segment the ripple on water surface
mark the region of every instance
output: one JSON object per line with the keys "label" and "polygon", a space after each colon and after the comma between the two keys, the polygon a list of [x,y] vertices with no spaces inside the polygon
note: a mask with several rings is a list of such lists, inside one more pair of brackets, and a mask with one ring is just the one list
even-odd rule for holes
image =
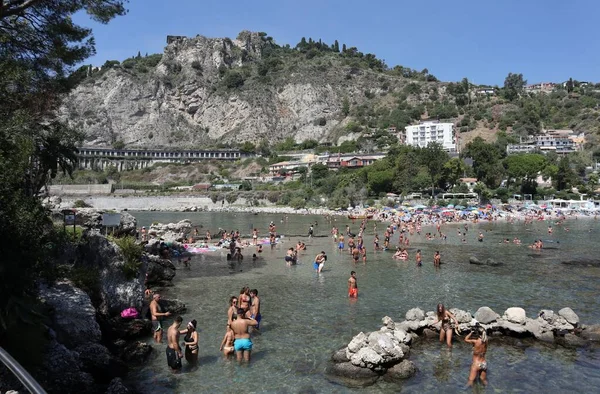
{"label": "ripple on water surface", "polygon": [[[191,269],[178,271],[174,287],[165,291],[166,296],[179,298],[189,306],[183,320],[198,319],[200,331],[200,368],[173,376],[167,369],[164,353],[165,344],[155,346],[155,355],[147,365],[132,374],[132,380],[138,382],[143,390],[150,393],[249,392],[303,393],[390,392],[454,392],[463,390],[472,357],[470,347],[458,341],[450,352],[435,341],[423,341],[413,347],[411,358],[419,369],[418,374],[401,385],[380,381],[366,389],[347,388],[328,381],[323,373],[331,354],[359,332],[380,329],[382,316],[388,315],[399,322],[410,307],[433,310],[438,302],[474,312],[481,306],[489,306],[501,315],[507,307],[522,306],[530,317],[547,308],[557,310],[570,305],[585,323],[600,323],[600,310],[597,297],[600,290],[600,267],[564,265],[560,262],[600,256],[600,245],[589,241],[598,237],[600,226],[593,220],[570,220],[568,233],[556,226],[553,235],[546,234],[547,223],[534,223],[525,230],[522,224],[488,223],[470,226],[466,244],[461,243],[454,225],[443,226],[448,241],[426,241],[424,237],[412,236],[409,262],[393,261],[391,252],[372,252],[373,226],[368,224],[365,242],[368,252],[367,264],[353,264],[347,252],[338,252],[329,237],[287,237],[274,249],[266,248],[260,262],[252,263],[248,258],[240,264],[227,264],[226,251],[193,257]],[[598,348],[576,350],[544,345],[527,340],[506,341],[492,338],[488,354],[490,388],[495,391],[595,392],[600,385],[600,366]],[[306,234],[310,223],[317,221],[316,235],[327,236],[332,226],[323,217],[291,215],[281,223],[282,215],[266,214],[184,213],[134,212],[140,226],[157,221],[165,223],[187,219],[215,233],[219,227],[248,234],[253,226],[266,235],[268,223],[273,220],[282,234]],[[218,351],[225,330],[227,301],[245,285],[258,289],[262,300],[263,318],[261,333],[253,338],[254,346],[251,365],[247,366],[222,358]],[[283,261],[285,250],[300,239],[309,246],[297,266],[287,267]],[[360,298],[354,303],[347,298],[347,280],[351,269],[357,272]],[[312,268],[312,259],[321,249],[329,255],[323,274],[317,275]],[[469,256],[476,256],[481,260],[491,258],[504,264],[496,267],[469,265]],[[540,237],[550,249],[535,251],[525,245]],[[440,250],[444,264],[437,272],[431,263],[434,250]],[[418,269],[413,263],[416,248],[422,249],[424,265]],[[356,233],[359,225],[338,217],[335,224],[343,230],[348,223]],[[524,245],[498,243],[516,236],[521,238]],[[485,242],[475,242],[479,231],[484,231]],[[381,240],[383,224],[377,224]],[[424,233],[434,229],[423,227]],[[395,234],[391,244],[399,240]]]}

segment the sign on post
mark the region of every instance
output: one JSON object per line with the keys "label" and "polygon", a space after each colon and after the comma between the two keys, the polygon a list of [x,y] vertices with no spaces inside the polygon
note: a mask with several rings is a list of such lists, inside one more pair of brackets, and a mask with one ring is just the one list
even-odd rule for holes
{"label": "sign on post", "polygon": [[106,230],[105,231],[107,234],[109,226],[113,228],[113,232],[114,234],[114,229],[115,227],[119,227],[121,222],[121,214],[119,213],[103,213],[102,218],[102,223]]}
{"label": "sign on post", "polygon": [[66,209],[62,211],[64,218],[63,216],[64,222],[63,227],[65,234],[66,232],[66,227],[72,225],[73,227],[73,234],[74,240],[76,237],[76,211],[74,210]]}

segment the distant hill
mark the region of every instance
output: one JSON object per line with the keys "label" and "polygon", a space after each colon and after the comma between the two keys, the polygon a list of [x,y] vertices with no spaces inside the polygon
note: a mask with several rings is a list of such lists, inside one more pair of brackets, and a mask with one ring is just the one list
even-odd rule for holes
{"label": "distant hill", "polygon": [[[381,148],[396,142],[396,136],[387,132],[388,126],[395,125],[400,131],[406,125],[425,118],[448,119],[456,123],[458,130],[464,132],[461,145],[476,135],[494,136],[499,130],[512,134],[533,134],[544,128],[570,128],[595,134],[600,132],[600,85],[565,87],[548,94],[527,94],[523,88],[525,81],[517,82],[517,97],[500,88],[480,89],[465,80],[455,83],[441,83],[426,70],[418,71],[399,66],[390,69],[373,54],[363,54],[353,47],[303,38],[295,48],[279,46],[265,33],[242,31],[236,39],[169,36],[163,55],[138,55],[123,61],[107,61],[101,69],[84,66],[70,77],[77,86],[64,102],[62,113],[71,125],[84,131],[87,145],[141,147],[174,147],[185,148],[240,144],[246,142],[271,144],[291,139],[297,142],[309,140],[336,144],[351,140],[367,150]],[[596,137],[589,139],[595,146]]]}

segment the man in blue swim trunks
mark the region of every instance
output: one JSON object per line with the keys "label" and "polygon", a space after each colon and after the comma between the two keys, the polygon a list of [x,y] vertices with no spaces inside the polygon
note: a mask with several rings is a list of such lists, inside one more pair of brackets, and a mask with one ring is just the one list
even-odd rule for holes
{"label": "man in blue swim trunks", "polygon": [[259,330],[260,328],[260,324],[262,317],[260,311],[260,299],[258,296],[258,290],[256,289],[252,289],[251,291],[250,289],[251,304],[250,308],[251,314],[251,318],[256,320],[257,322],[255,329]]}
{"label": "man in blue swim trunks", "polygon": [[325,251],[321,251],[315,258],[313,265],[313,267],[316,271],[317,273],[321,273],[323,267],[326,260],[327,259]]}
{"label": "man in blue swim trunks", "polygon": [[236,353],[236,357],[239,362],[243,361],[249,362],[250,360],[252,348],[252,343],[249,332],[249,327],[257,326],[258,322],[254,319],[245,317],[245,311],[240,308],[237,314],[232,320],[231,327],[234,332],[234,349]]}

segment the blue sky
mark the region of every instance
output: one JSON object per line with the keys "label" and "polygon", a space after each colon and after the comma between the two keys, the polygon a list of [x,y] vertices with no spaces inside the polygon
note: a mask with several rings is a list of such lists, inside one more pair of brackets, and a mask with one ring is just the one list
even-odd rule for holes
{"label": "blue sky", "polygon": [[138,53],[162,53],[168,35],[223,37],[236,37],[241,30],[265,31],[281,45],[289,44],[293,46],[304,36],[330,43],[336,39],[365,53],[374,53],[390,66],[401,65],[420,70],[426,68],[442,81],[457,81],[467,76],[473,83],[502,85],[508,72],[522,73],[529,83],[574,79],[600,82],[600,30],[594,21],[600,13],[600,0],[435,0],[426,1],[384,0],[359,1],[317,0],[294,1],[290,0],[239,1],[193,0],[131,0],[128,5],[129,13],[104,25],[92,22],[85,15],[76,15],[75,22],[93,28],[98,54],[88,62],[99,66],[106,60],[122,60]]}

